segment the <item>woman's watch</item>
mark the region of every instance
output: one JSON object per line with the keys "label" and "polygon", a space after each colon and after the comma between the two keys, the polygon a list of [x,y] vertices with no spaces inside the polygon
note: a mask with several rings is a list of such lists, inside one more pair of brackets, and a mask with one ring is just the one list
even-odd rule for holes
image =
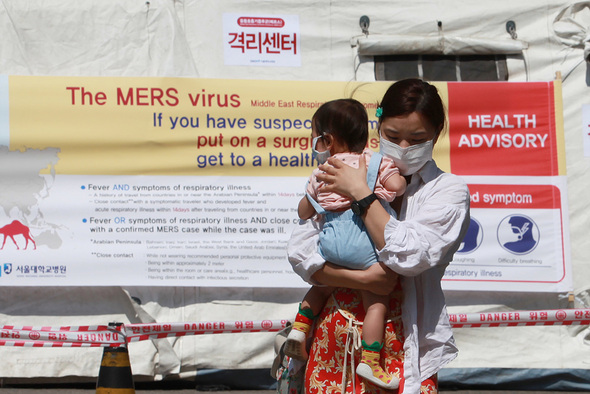
{"label": "woman's watch", "polygon": [[358,201],[353,201],[351,204],[351,208],[354,214],[359,215],[357,216],[362,216],[370,205],[378,198],[376,194],[375,193],[371,193],[370,195]]}

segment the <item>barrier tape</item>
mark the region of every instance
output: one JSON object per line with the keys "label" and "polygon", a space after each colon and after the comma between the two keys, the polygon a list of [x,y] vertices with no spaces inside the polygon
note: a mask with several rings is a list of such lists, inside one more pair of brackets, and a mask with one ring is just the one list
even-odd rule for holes
{"label": "barrier tape", "polygon": [[558,310],[543,310],[521,311],[490,312],[482,313],[458,314],[449,314],[451,324],[454,328],[473,327],[471,328],[484,327],[501,327],[530,326],[543,325],[547,326],[554,325],[586,325],[590,324],[590,309],[562,309]]}
{"label": "barrier tape", "polygon": [[125,325],[128,342],[142,341],[143,340],[192,335],[231,333],[273,332],[278,332],[287,326],[288,320],[281,320],[244,321],[224,322],[204,322],[170,323],[156,324],[152,323],[148,324],[135,324]]}
{"label": "barrier tape", "polygon": [[[17,326],[7,325],[0,327],[0,346],[29,347],[121,347],[130,342],[194,335],[233,333],[278,332],[287,326],[288,320],[277,320],[245,321],[218,321],[175,323],[153,323],[127,324],[114,327],[104,325],[86,326],[63,326],[59,327],[39,326]],[[452,328],[502,327],[550,325],[590,325],[590,309],[567,309],[561,310],[512,311],[460,314],[449,314]]]}
{"label": "barrier tape", "polygon": [[0,346],[25,347],[91,347],[119,347],[124,346],[124,342],[114,343],[106,344],[108,343],[76,342],[43,341],[33,340],[28,341],[26,340],[0,340]]}
{"label": "barrier tape", "polygon": [[124,346],[128,343],[146,340],[195,335],[231,333],[278,332],[287,326],[288,320],[241,321],[234,321],[230,322],[220,321],[176,323],[155,323],[127,324],[116,327],[104,326],[66,326],[58,327],[38,326],[15,326],[5,325],[0,328],[0,346],[31,347],[119,347]]}
{"label": "barrier tape", "polygon": [[111,327],[103,325],[93,326],[64,326],[58,327],[38,326],[17,326],[5,325],[0,328],[0,346],[31,347],[118,347],[125,344],[125,335],[120,331],[120,327]]}

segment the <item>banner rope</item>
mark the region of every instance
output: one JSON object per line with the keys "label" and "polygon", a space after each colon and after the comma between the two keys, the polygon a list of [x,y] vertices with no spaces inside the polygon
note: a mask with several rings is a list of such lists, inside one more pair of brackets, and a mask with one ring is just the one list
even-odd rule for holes
{"label": "banner rope", "polygon": [[[245,321],[211,321],[199,322],[122,324],[116,327],[105,325],[71,326],[23,326],[5,325],[0,328],[0,346],[27,347],[120,347],[132,342],[193,335],[237,333],[277,332],[289,325],[289,319],[275,320]],[[545,310],[513,311],[448,314],[453,328],[506,327],[529,326],[582,325],[590,325],[590,309],[561,309],[557,310]]]}

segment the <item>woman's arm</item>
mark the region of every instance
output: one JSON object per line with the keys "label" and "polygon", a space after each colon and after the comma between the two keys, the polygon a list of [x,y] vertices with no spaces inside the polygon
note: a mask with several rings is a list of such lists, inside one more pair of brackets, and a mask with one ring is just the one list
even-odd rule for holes
{"label": "woman's arm", "polygon": [[379,259],[400,275],[407,276],[415,276],[435,266],[443,268],[452,260],[454,254],[458,249],[470,222],[469,211],[469,189],[462,179],[451,174],[446,174],[436,168],[432,162],[429,169],[422,174],[430,180],[412,195],[413,203],[409,203],[406,212],[406,219],[402,221],[391,219],[385,227],[386,246],[378,251]]}
{"label": "woman's arm", "polygon": [[[324,172],[317,175],[317,180],[326,183],[322,188],[322,192],[335,192],[346,195],[355,200],[359,200],[370,195],[372,191],[367,184],[366,179],[366,161],[362,154],[359,159],[359,169],[349,166],[340,160],[333,158],[328,159],[328,165],[320,165],[319,169]],[[377,249],[382,249],[385,245],[385,239],[384,235],[385,227],[390,218],[389,214],[378,201],[374,201],[366,211],[362,218],[373,241]]]}
{"label": "woman's arm", "polygon": [[287,246],[287,252],[289,261],[293,267],[294,271],[310,284],[352,288],[371,291],[377,294],[390,294],[397,281],[397,274],[381,263],[374,264],[366,270],[352,270],[337,266],[326,262],[317,251],[318,240],[321,229],[321,223],[311,220],[301,221],[295,227]]}
{"label": "woman's arm", "polygon": [[366,270],[352,270],[329,263],[325,263],[323,267],[315,272],[312,276],[313,281],[325,285],[335,287],[343,287],[361,290],[366,290],[379,295],[386,295],[392,292],[397,282],[398,278],[397,274],[380,262],[374,264]]}

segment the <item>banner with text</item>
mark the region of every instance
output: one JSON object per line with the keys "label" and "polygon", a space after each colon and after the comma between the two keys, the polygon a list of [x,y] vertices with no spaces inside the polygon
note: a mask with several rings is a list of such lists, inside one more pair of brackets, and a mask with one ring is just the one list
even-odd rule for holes
{"label": "banner with text", "polygon": [[[311,157],[310,118],[324,101],[352,96],[366,105],[372,131],[368,147],[378,151],[376,106],[390,83],[230,80],[167,78],[41,77],[5,76],[0,77],[0,161],[3,173],[0,182],[0,286],[79,285],[306,287],[306,283],[293,273],[285,255],[286,243],[297,219],[296,209],[307,179],[315,165]],[[458,290],[567,291],[571,289],[565,169],[560,85],[558,81],[538,83],[436,83],[449,111],[449,128],[434,150],[438,166],[467,179],[472,199],[472,219],[468,234],[443,280],[444,288]]]}

